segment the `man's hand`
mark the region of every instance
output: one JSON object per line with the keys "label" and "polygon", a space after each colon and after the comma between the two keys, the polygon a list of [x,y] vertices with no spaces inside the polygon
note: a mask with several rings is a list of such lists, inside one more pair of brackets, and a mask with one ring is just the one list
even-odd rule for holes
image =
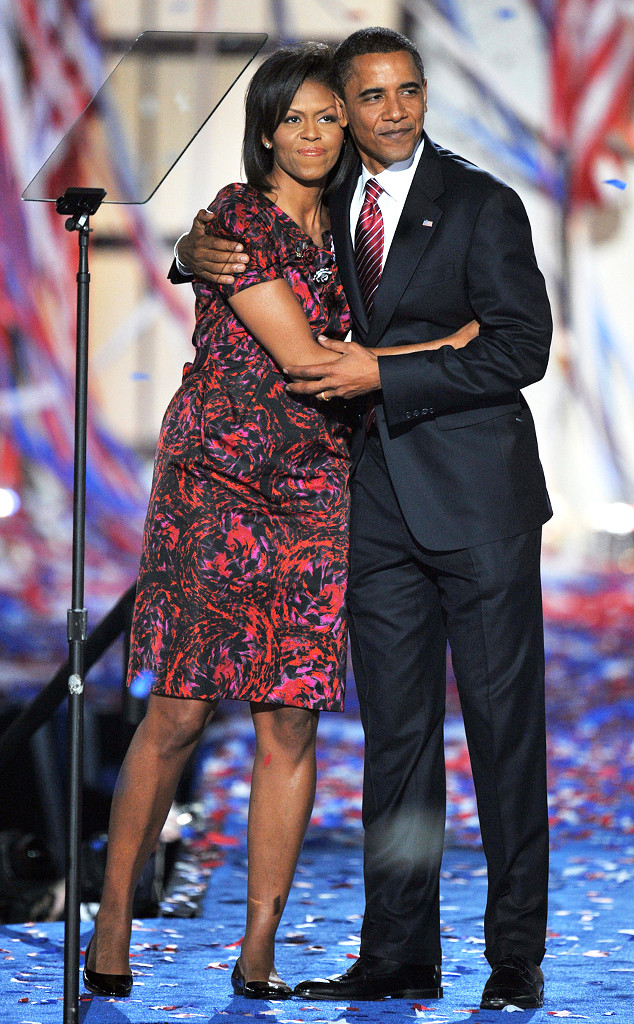
{"label": "man's hand", "polygon": [[242,274],[249,259],[241,243],[216,237],[205,233],[205,225],[213,220],[213,215],[207,210],[200,210],[196,216],[188,234],[179,239],[177,246],[178,261],[186,267],[198,278],[214,284],[231,284],[234,280],[233,274]]}
{"label": "man's hand", "polygon": [[349,399],[380,389],[381,385],[379,372],[378,359],[372,352],[356,343],[334,340],[319,335],[318,340],[321,346],[334,353],[339,353],[341,357],[331,362],[311,365],[290,365],[283,369],[284,374],[292,379],[287,385],[287,391],[301,395],[316,395],[323,400],[328,400],[334,397]]}

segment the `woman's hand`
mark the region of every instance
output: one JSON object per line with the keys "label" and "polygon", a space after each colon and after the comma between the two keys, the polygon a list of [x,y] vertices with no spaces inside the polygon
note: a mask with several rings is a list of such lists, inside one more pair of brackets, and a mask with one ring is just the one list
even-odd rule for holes
{"label": "woman's hand", "polygon": [[457,349],[463,348],[474,338],[478,336],[479,332],[479,324],[477,320],[472,320],[448,337],[432,344],[439,348],[444,344],[448,344]]}
{"label": "woman's hand", "polygon": [[426,342],[387,347],[379,347],[370,350],[379,357],[386,356],[399,355],[436,350],[448,344],[455,349],[463,348],[480,333],[478,321],[472,320],[452,334],[442,338]]}
{"label": "woman's hand", "polygon": [[240,242],[215,237],[205,233],[205,225],[213,220],[213,215],[207,210],[199,210],[188,233],[178,240],[176,249],[179,263],[191,271],[194,276],[211,284],[231,284],[234,280],[233,274],[242,274],[249,259]]}

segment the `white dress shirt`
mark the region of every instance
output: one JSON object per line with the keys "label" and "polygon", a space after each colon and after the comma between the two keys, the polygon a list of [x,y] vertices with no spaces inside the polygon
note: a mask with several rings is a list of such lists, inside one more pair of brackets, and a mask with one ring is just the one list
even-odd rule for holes
{"label": "white dress shirt", "polygon": [[408,160],[395,163],[379,173],[374,175],[363,165],[351,202],[350,211],[350,229],[353,247],[354,247],[356,227],[364,199],[365,184],[372,177],[379,183],[383,190],[378,199],[378,204],[383,218],[384,228],[384,240],[382,266],[383,268],[416,170],[423,151],[424,139],[421,140]]}

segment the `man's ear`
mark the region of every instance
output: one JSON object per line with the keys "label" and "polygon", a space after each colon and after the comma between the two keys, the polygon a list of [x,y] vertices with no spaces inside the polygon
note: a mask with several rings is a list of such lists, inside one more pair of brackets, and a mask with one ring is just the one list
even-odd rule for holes
{"label": "man's ear", "polygon": [[346,127],[348,125],[348,121],[345,103],[337,94],[334,94],[335,104],[339,123],[342,128]]}
{"label": "man's ear", "polygon": [[428,112],[427,99],[427,80],[426,77],[423,81],[423,85],[424,107],[424,112],[426,113]]}

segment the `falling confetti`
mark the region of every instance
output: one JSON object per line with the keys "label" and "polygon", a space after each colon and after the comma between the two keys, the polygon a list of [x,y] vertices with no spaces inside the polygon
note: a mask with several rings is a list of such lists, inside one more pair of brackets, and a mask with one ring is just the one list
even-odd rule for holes
{"label": "falling confetti", "polygon": [[144,670],[139,673],[132,681],[129,688],[131,693],[135,698],[142,699],[146,698],[150,692],[154,681],[154,674],[149,670]]}

